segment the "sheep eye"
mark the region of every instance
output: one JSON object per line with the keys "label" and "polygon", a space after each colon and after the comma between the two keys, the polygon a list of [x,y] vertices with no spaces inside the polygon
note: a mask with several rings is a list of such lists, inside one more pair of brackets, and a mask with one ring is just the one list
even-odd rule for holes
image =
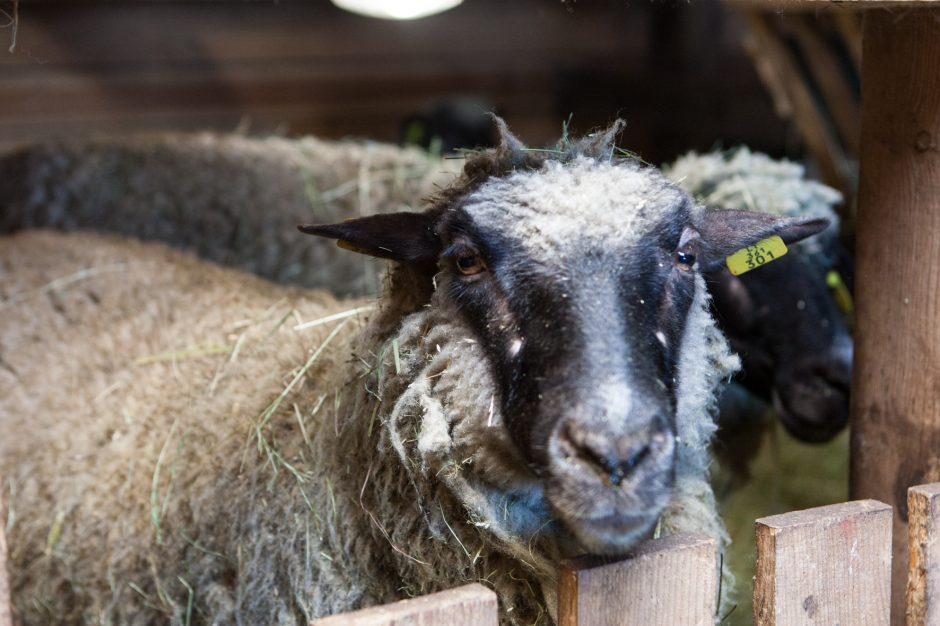
{"label": "sheep eye", "polygon": [[686,271],[691,270],[695,263],[696,259],[695,255],[690,252],[680,250],[676,252],[676,258],[675,256],[676,263],[680,268]]}
{"label": "sheep eye", "polygon": [[466,254],[456,257],[456,264],[459,271],[465,275],[472,275],[480,273],[486,269],[485,265],[481,257],[477,254]]}

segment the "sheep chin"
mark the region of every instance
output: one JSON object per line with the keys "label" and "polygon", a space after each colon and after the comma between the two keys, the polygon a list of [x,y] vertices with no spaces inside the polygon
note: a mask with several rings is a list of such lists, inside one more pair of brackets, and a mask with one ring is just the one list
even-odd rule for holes
{"label": "sheep chin", "polygon": [[622,555],[650,536],[651,532],[674,497],[674,480],[672,472],[665,472],[659,475],[648,477],[647,484],[641,488],[627,490],[600,484],[587,484],[582,480],[566,480],[561,476],[547,481],[545,492],[546,499],[555,516],[576,540],[578,552],[602,555]]}
{"label": "sheep chin", "polygon": [[661,506],[635,514],[615,515],[596,518],[567,518],[560,516],[564,525],[577,541],[579,552],[590,554],[608,556],[618,556],[625,555],[638,544],[651,537],[668,500],[668,496],[662,499]]}

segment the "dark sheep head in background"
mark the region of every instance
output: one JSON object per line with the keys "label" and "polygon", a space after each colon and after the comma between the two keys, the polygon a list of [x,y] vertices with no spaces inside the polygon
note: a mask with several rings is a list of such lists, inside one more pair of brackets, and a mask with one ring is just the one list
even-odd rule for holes
{"label": "dark sheep head in background", "polygon": [[[735,277],[725,267],[707,277],[720,326],[730,340],[732,349],[742,357],[742,372],[736,381],[758,396],[772,402],[783,424],[794,437],[807,442],[826,442],[844,429],[848,419],[853,347],[851,334],[827,284],[828,269],[799,254],[789,254],[755,272]],[[837,236],[825,237],[827,246],[838,246]]]}

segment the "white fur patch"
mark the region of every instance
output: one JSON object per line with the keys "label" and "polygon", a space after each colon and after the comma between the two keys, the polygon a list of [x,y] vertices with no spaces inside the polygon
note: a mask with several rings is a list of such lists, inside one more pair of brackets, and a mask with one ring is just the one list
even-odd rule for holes
{"label": "white fur patch", "polygon": [[504,178],[489,181],[470,197],[464,208],[475,221],[510,237],[514,244],[523,247],[534,259],[551,264],[582,254],[591,246],[622,248],[637,241],[647,233],[651,224],[663,218],[665,212],[680,205],[685,197],[655,170],[614,163],[602,163],[580,156],[571,163],[548,162],[542,170],[520,172]]}

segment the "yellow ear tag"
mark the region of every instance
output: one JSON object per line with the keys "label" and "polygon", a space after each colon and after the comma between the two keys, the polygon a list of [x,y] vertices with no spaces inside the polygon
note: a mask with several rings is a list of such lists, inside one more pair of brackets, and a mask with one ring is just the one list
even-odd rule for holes
{"label": "yellow ear tag", "polygon": [[753,245],[739,250],[726,258],[726,263],[732,274],[737,276],[766,264],[786,254],[788,249],[780,236],[774,235],[759,241]]}
{"label": "yellow ear tag", "polygon": [[837,270],[831,270],[827,273],[826,280],[827,284],[832,291],[835,302],[843,314],[850,317],[854,311],[854,304],[852,296]]}

